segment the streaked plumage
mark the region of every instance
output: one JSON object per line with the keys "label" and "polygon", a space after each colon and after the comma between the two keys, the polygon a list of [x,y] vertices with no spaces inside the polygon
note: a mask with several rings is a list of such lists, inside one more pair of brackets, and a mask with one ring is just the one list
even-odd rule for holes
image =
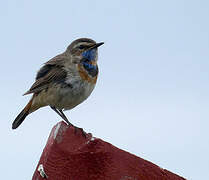
{"label": "streaked plumage", "polygon": [[63,118],[66,122],[70,124],[70,123],[62,111],[63,110],[69,110],[73,108],[87,99],[93,90],[95,86],[97,80],[98,72],[98,68],[97,64],[98,54],[97,48],[104,43],[97,43],[90,39],[86,38],[82,38],[74,41],[68,46],[66,51],[61,54],[56,56],[44,64],[38,72],[36,76],[36,81],[31,87],[24,95],[33,94],[31,99],[24,109],[20,113],[12,124],[12,128],[15,129],[21,124],[27,115],[35,111],[40,108],[45,106],[49,106]]}

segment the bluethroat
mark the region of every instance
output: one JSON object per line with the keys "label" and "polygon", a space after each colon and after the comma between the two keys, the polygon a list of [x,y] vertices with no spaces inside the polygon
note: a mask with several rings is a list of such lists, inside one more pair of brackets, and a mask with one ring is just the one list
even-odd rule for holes
{"label": "bluethroat", "polygon": [[16,118],[12,125],[12,129],[16,129],[24,120],[28,115],[42,107],[46,106],[50,106],[60,117],[70,125],[72,125],[67,118],[63,112],[63,110],[69,110],[73,108],[81,103],[89,97],[95,86],[97,80],[98,72],[98,67],[97,63],[98,57],[98,47],[105,43],[102,42],[97,44],[94,40],[86,38],[81,38],[72,42],[67,48],[65,52],[54,57],[44,64],[38,72],[36,76],[35,83],[31,87],[24,95],[33,94],[29,102]]}

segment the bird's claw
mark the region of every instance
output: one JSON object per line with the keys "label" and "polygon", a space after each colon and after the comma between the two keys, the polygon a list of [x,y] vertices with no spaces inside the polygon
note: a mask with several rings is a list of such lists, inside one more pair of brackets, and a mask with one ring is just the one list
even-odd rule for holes
{"label": "bird's claw", "polygon": [[81,130],[82,136],[86,138],[87,136],[87,135],[83,129],[84,128],[78,128],[80,127],[73,126],[75,130],[75,132],[74,130],[75,134],[77,134],[79,130],[80,132]]}

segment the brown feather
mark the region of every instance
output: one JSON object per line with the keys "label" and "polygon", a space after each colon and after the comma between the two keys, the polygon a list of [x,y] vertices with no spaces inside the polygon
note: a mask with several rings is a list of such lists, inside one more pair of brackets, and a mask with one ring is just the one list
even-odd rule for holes
{"label": "brown feather", "polygon": [[30,112],[29,112],[32,105],[33,100],[34,96],[31,98],[31,99],[22,111],[21,111],[12,124],[12,129],[17,129],[15,128],[19,127],[19,125],[23,122],[26,117]]}
{"label": "brown feather", "polygon": [[65,79],[67,75],[66,71],[60,67],[54,66],[46,75],[36,80],[34,84],[31,87],[24,95],[30,94],[33,93],[38,93],[43,90],[48,88],[49,87],[51,83],[56,83],[63,82]]}

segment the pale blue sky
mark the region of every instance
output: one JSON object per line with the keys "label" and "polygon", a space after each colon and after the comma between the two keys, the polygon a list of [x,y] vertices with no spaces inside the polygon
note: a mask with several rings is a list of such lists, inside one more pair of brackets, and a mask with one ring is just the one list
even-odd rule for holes
{"label": "pale blue sky", "polygon": [[0,79],[1,85],[1,121],[0,134],[2,138],[0,152],[2,179],[31,179],[52,127],[61,120],[50,108],[44,108],[30,115],[22,125],[14,132],[11,128],[11,123],[30,98],[22,95],[33,83],[36,72],[44,62],[63,51],[74,39],[82,37],[89,37],[99,42],[104,40],[105,44],[99,50],[99,62],[100,74],[96,88],[90,98],[85,102],[66,114],[74,125],[82,127],[88,132],[111,143],[116,146],[135,154],[175,173],[192,180],[209,179],[209,56],[209,1],[179,0],[171,1],[163,0],[101,1],[95,0],[81,1],[48,1],[8,0],[0,2],[0,20],[1,24],[0,37],[1,41],[0,45],[1,73]]}

